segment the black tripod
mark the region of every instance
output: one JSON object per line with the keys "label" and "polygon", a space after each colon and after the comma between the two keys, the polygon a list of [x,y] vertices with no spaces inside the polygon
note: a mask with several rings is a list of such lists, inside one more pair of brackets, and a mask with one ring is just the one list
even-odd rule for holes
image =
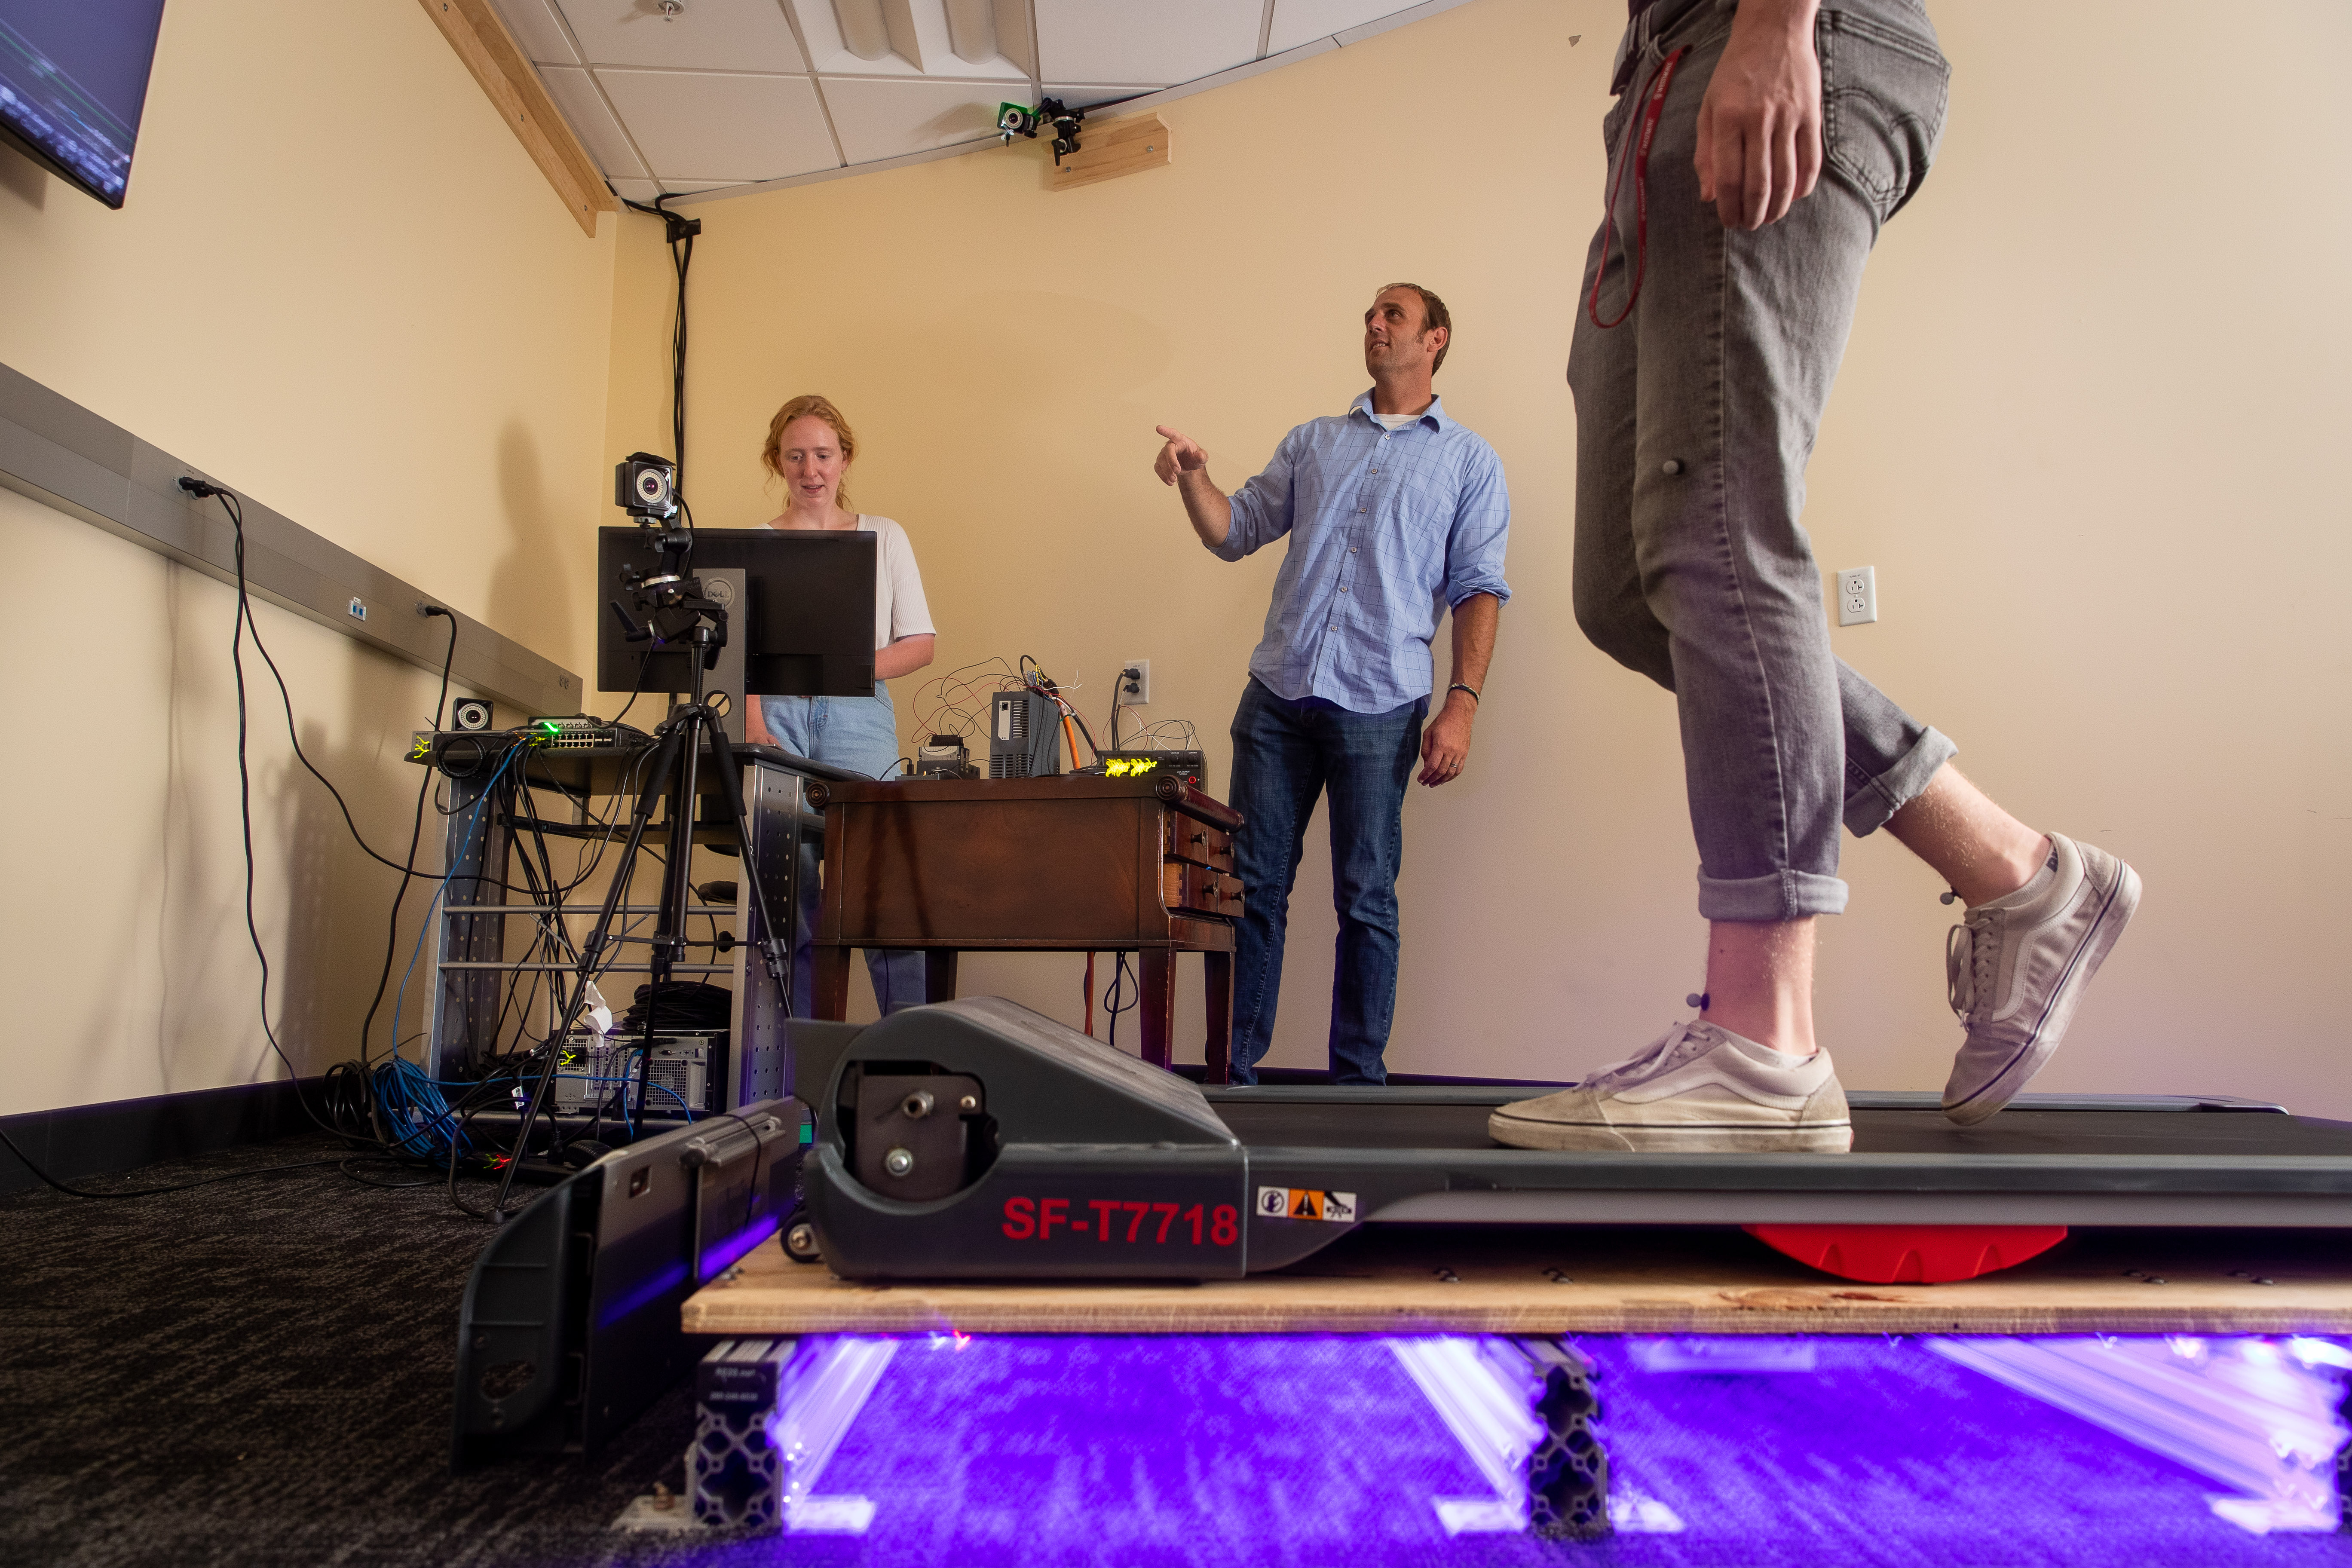
{"label": "black tripod", "polygon": [[493,1210],[503,1220],[505,1204],[536,1117],[552,1086],[566,1041],[584,1007],[589,985],[626,890],[656,802],[667,799],[669,843],[654,937],[642,1051],[635,1093],[636,1119],[642,1122],[651,1067],[654,1012],[676,966],[687,955],[690,864],[702,748],[708,742],[722,802],[744,849],[740,861],[761,929],[756,946],[788,1016],[791,1011],[793,956],[771,906],[757,864],[735,756],[722,723],[705,700],[704,677],[727,642],[728,612],[702,594],[699,580],[685,575],[682,558],[690,548],[690,535],[663,535],[664,565],[658,573],[631,582],[646,621],[641,626],[614,601],[612,606],[632,640],[685,644],[689,651],[690,700],[674,709],[655,732],[656,747],[635,805],[625,848],[597,920],[579,950],[574,982],[561,1026],[550,1042],[548,1060],[532,1089]]}

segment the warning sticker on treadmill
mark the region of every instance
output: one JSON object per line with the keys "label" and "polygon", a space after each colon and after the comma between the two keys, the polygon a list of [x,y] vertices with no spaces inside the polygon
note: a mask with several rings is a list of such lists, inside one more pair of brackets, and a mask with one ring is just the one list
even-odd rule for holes
{"label": "warning sticker on treadmill", "polygon": [[1257,1189],[1256,1207],[1260,1216],[1326,1221],[1340,1223],[1355,1223],[1358,1217],[1355,1194],[1331,1191],[1261,1186]]}

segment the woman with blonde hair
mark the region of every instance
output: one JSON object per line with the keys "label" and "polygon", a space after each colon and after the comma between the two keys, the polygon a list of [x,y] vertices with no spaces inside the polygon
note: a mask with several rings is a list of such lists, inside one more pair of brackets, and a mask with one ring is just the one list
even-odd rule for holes
{"label": "woman with blonde hair", "polygon": [[[806,395],[788,400],[772,416],[762,455],[763,466],[785,486],[785,509],[768,524],[778,530],[871,531],[878,535],[876,588],[876,683],[871,697],[757,697],[750,703],[749,739],[876,778],[894,777],[900,758],[894,706],[886,682],[926,667],[934,658],[935,636],[913,550],[898,522],[855,511],[845,482],[858,445],[842,413],[823,395]],[[885,1015],[925,1001],[924,956],[919,950],[869,951],[867,960],[880,1009]],[[806,1017],[811,990],[810,938],[817,912],[818,882],[814,850],[804,850],[801,931],[795,966],[795,1013]]]}

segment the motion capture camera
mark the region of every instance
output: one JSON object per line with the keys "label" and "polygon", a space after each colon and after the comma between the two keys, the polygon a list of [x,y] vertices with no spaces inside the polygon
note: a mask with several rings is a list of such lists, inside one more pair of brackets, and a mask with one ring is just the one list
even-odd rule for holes
{"label": "motion capture camera", "polygon": [[997,127],[1002,141],[1007,144],[1016,136],[1034,140],[1048,123],[1054,131],[1052,144],[1057,165],[1064,155],[1079,150],[1077,133],[1086,110],[1068,109],[1057,99],[1046,98],[1034,109],[1013,103],[1001,103]]}
{"label": "motion capture camera", "polygon": [[636,452],[623,459],[615,468],[615,504],[641,522],[668,520],[677,515],[675,463],[646,452]]}

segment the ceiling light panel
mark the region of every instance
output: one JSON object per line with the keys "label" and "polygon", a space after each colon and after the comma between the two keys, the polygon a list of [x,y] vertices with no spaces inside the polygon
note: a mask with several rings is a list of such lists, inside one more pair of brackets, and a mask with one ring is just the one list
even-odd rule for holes
{"label": "ceiling light panel", "polygon": [[840,165],[811,80],[803,77],[601,68],[596,75],[656,176],[668,185],[690,182],[730,184],[780,178]]}
{"label": "ceiling light panel", "polygon": [[[998,52],[980,63],[969,62],[955,55],[944,0],[788,0],[818,73],[824,76],[893,77],[919,79],[925,77],[1025,83],[1027,70],[1005,53],[1008,41],[1018,48],[1018,31],[1008,40],[1004,27],[992,26]],[[851,34],[877,32],[888,47],[877,58],[866,58],[851,47]],[[845,30],[842,10],[850,12],[850,26]],[[1025,28],[1025,16],[1016,25]]]}
{"label": "ceiling light panel", "polygon": [[852,165],[992,137],[1001,98],[1000,89],[991,85],[900,79],[827,78],[823,88],[845,159]]}
{"label": "ceiling light panel", "polygon": [[954,57],[968,65],[982,65],[1000,54],[996,35],[993,0],[943,0],[950,50]]}
{"label": "ceiling light panel", "polygon": [[553,8],[552,0],[496,0],[496,8],[520,47],[532,62],[539,64],[574,65],[582,63]]}
{"label": "ceiling light panel", "polygon": [[1276,54],[1412,7],[1417,0],[1275,0],[1268,46],[1268,54]]}
{"label": "ceiling light panel", "polygon": [[1130,83],[1163,86],[1190,81],[1255,60],[1265,0],[1034,0],[1040,73],[1047,79],[1069,82]]}
{"label": "ceiling light panel", "polygon": [[565,119],[606,175],[615,177],[645,177],[648,173],[587,70],[576,68],[541,67],[539,74]]}
{"label": "ceiling light panel", "polygon": [[778,0],[689,0],[676,17],[665,17],[649,0],[560,0],[560,8],[590,64],[722,70],[739,72],[803,72],[806,68]]}

